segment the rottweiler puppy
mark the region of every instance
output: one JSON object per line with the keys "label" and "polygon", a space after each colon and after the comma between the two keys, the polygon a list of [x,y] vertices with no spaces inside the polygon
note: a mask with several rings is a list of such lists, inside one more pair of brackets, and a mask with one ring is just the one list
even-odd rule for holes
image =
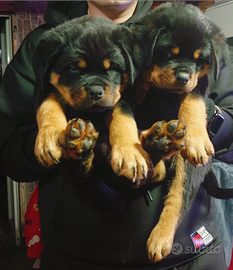
{"label": "rottweiler puppy", "polygon": [[36,49],[33,65],[36,77],[36,86],[35,97],[37,112],[38,133],[35,146],[35,155],[40,163],[45,166],[50,166],[59,163],[61,157],[70,158],[80,160],[83,168],[83,174],[87,174],[92,167],[93,151],[98,136],[98,132],[90,121],[85,121],[79,118],[69,119],[67,124],[66,108],[69,107],[78,112],[87,112],[93,114],[106,110],[106,121],[110,130],[109,140],[112,147],[112,166],[114,171],[131,179],[138,177],[143,178],[150,163],[150,157],[142,148],[138,137],[136,124],[128,119],[128,115],[120,100],[122,91],[132,83],[137,73],[137,65],[141,66],[141,61],[132,61],[132,55],[138,51],[136,42],[132,42],[131,33],[127,27],[120,26],[105,18],[85,16],[64,23],[46,32],[42,37]]}
{"label": "rottweiler puppy", "polygon": [[[208,87],[204,88],[199,85],[203,85],[202,80],[206,80],[212,69],[216,80],[220,70],[227,64],[228,58],[228,51],[227,44],[224,37],[219,28],[208,19],[200,9],[190,4],[186,4],[179,2],[168,2],[161,5],[142,18],[134,25],[132,29],[138,41],[140,42],[144,52],[144,68],[140,75],[146,83],[151,83],[158,89],[179,95],[180,97],[180,104],[178,116],[179,122],[182,126],[180,134],[176,135],[175,139],[181,139],[181,142],[177,144],[181,151],[174,155],[173,164],[175,167],[175,175],[165,200],[164,208],[161,214],[160,219],[157,225],[152,231],[147,242],[148,256],[152,262],[159,261],[170,253],[176,228],[181,220],[182,210],[188,206],[184,206],[184,196],[192,196],[190,193],[186,195],[187,179],[191,177],[187,172],[186,168],[187,164],[184,159],[188,160],[190,164],[203,166],[209,162],[209,156],[214,155],[214,149],[207,132],[207,113],[205,101],[208,91]],[[160,147],[160,134],[168,140],[170,135],[163,131],[163,127],[166,123],[161,122],[154,125],[149,129],[142,132],[141,137],[141,141],[145,148],[154,148],[157,152]],[[156,167],[154,175],[155,179],[158,173],[165,176],[165,167],[162,159]],[[204,170],[209,166],[205,165]],[[193,194],[197,191],[193,189]],[[199,182],[198,177],[195,181]],[[158,178],[160,181],[163,177]]]}

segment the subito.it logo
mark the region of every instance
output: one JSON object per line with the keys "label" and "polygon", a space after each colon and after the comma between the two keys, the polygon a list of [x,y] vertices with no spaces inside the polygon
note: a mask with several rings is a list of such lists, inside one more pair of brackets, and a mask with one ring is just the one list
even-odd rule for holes
{"label": "subito.it logo", "polygon": [[176,256],[181,254],[183,249],[181,245],[178,243],[174,243],[172,247],[172,249],[171,253],[174,255],[176,255]]}

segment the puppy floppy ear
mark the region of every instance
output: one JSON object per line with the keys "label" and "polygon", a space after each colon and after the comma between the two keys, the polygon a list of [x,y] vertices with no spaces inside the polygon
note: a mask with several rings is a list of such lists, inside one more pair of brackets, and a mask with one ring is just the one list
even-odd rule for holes
{"label": "puppy floppy ear", "polygon": [[57,56],[60,51],[63,44],[62,39],[63,38],[59,36],[57,32],[56,32],[52,29],[45,33],[40,40],[36,48],[35,53],[33,59],[33,68],[36,78],[36,93],[35,95],[36,103],[41,101],[42,97],[44,93],[49,80],[48,75],[49,68],[54,64],[57,58]]}
{"label": "puppy floppy ear", "polygon": [[[148,69],[151,67],[153,60],[155,47],[158,40],[160,34],[163,30],[163,28],[161,28],[153,35],[151,35],[151,37],[148,42],[146,42],[145,50],[144,55],[145,58],[144,59],[145,68]],[[149,34],[148,36],[150,36]]]}
{"label": "puppy floppy ear", "polygon": [[137,74],[136,69],[133,63],[132,59],[132,55],[130,55],[125,45],[121,43],[119,44],[124,57],[126,62],[126,69],[128,74],[129,82],[132,86],[133,85],[134,79],[135,79]]}
{"label": "puppy floppy ear", "polygon": [[121,50],[125,60],[126,64],[126,68],[128,76],[129,82],[132,86],[134,82],[134,81],[140,70],[142,61],[138,61],[138,60],[140,56],[136,55],[136,53],[134,53],[134,49],[130,51],[126,44],[122,43],[120,43],[119,46]]}
{"label": "puppy floppy ear", "polygon": [[134,81],[140,70],[143,62],[143,56],[142,51],[138,43],[133,37],[133,36],[131,32],[128,27],[122,26],[120,32],[119,29],[115,32],[114,36],[115,42],[120,49],[125,60],[126,64],[126,68],[130,84],[133,85]]}
{"label": "puppy floppy ear", "polygon": [[140,24],[140,21],[133,26],[132,25],[132,29],[134,36],[138,42],[139,42],[144,55],[144,66],[147,70],[148,69],[151,67],[153,60],[155,47],[158,40],[159,36],[164,29],[165,28],[161,28],[157,29],[154,27],[150,33],[149,30],[145,29],[144,24]]}
{"label": "puppy floppy ear", "polygon": [[219,75],[220,70],[226,66],[229,60],[229,51],[227,43],[225,38],[221,33],[217,26],[213,26],[215,34],[214,35],[211,40],[212,53],[212,57],[214,62],[214,76],[215,80],[217,80]]}

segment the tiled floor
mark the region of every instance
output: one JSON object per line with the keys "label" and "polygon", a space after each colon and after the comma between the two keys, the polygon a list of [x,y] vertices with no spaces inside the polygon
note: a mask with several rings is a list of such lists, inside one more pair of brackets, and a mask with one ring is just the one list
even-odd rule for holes
{"label": "tiled floor", "polygon": [[26,247],[16,247],[12,248],[6,248],[0,249],[0,269],[3,270],[30,270],[34,269],[32,267],[34,263],[35,259],[29,259],[28,260]]}

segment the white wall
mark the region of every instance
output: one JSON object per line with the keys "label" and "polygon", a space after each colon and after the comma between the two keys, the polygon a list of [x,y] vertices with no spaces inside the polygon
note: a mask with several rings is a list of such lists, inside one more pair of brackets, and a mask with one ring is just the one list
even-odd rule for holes
{"label": "white wall", "polygon": [[229,1],[225,2],[221,1],[216,4],[211,6],[206,10],[205,14],[223,30],[223,32],[227,38],[229,37],[233,37],[233,1]]}

